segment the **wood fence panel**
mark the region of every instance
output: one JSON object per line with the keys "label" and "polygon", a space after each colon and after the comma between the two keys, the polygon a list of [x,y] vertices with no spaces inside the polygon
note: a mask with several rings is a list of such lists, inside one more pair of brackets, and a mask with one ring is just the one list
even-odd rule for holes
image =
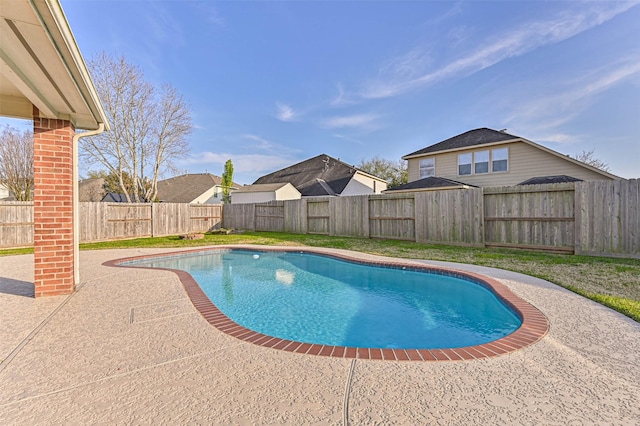
{"label": "wood fence panel", "polygon": [[107,216],[106,225],[107,234],[105,239],[118,239],[135,238],[152,236],[152,209],[151,204],[143,203],[106,203]]}
{"label": "wood fence panel", "polygon": [[490,246],[496,246],[543,249],[556,251],[573,252],[575,241],[575,234],[574,183],[569,183],[553,184],[484,188],[485,245]]}
{"label": "wood fence panel", "polygon": [[627,180],[577,182],[575,194],[576,212],[576,252],[582,254],[603,255],[629,255],[640,258],[640,179]]}
{"label": "wood fence panel", "polygon": [[190,232],[190,209],[188,204],[174,203],[153,203],[152,207],[153,227],[152,232],[153,236],[163,236],[181,234],[185,234]]}
{"label": "wood fence panel", "polygon": [[284,232],[284,201],[271,201],[267,203],[256,204],[255,209],[255,230],[259,231]]}
{"label": "wood fence panel", "polygon": [[471,189],[430,191],[421,192],[416,194],[416,238],[418,242],[460,245],[484,246],[483,219],[483,192],[481,188]]}
{"label": "wood fence panel", "polygon": [[107,203],[97,202],[81,202],[79,205],[79,210],[78,219],[79,217],[80,242],[104,241],[108,239],[107,226]]}
{"label": "wood fence panel", "polygon": [[329,200],[330,222],[330,234],[338,236],[369,237],[369,197],[366,195],[362,196],[334,197]]}
{"label": "wood fence panel", "polygon": [[415,241],[416,236],[415,231],[415,217],[416,213],[415,198],[414,194],[400,194],[398,195],[375,195],[369,196],[369,236],[375,238],[385,238]]}
{"label": "wood fence panel", "polygon": [[287,232],[301,234],[305,234],[308,232],[307,217],[307,199],[299,199],[297,200],[290,200],[284,201],[284,232]]}
{"label": "wood fence panel", "polygon": [[34,228],[33,205],[32,201],[25,202],[19,201],[10,201],[0,203],[0,247],[25,247],[32,246],[34,242]]}
{"label": "wood fence panel", "polygon": [[222,222],[223,228],[228,229],[250,230],[251,231],[255,230],[255,208],[256,204],[249,203],[247,204],[224,204],[223,207]]}
{"label": "wood fence panel", "polygon": [[307,232],[311,234],[322,234],[329,235],[330,229],[330,213],[329,198],[315,198],[307,200]]}
{"label": "wood fence panel", "polygon": [[189,204],[189,211],[190,221],[189,228],[189,232],[208,232],[216,229],[220,229],[222,222],[222,204]]}

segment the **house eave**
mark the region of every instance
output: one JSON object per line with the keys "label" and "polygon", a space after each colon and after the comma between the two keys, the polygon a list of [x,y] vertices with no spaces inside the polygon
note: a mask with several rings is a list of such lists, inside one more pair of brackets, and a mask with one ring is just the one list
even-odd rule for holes
{"label": "house eave", "polygon": [[444,150],[435,151],[426,153],[418,154],[411,155],[411,154],[400,157],[404,160],[407,160],[416,158],[420,158],[443,154],[446,153],[476,149],[479,147],[488,147],[500,145],[508,144],[516,142],[525,141],[523,138],[516,138],[508,140],[493,142],[463,147]]}
{"label": "house eave", "polygon": [[411,189],[397,190],[389,189],[381,192],[384,194],[388,195],[404,193],[418,192],[435,191],[443,190],[464,189],[469,189],[472,187],[468,185],[455,185],[451,186],[438,187],[428,188],[421,188]]}
{"label": "house eave", "polygon": [[368,173],[363,171],[359,169],[356,169],[356,173],[375,180],[383,183],[387,183],[387,181],[381,178]]}
{"label": "house eave", "polygon": [[0,46],[0,115],[32,120],[34,114],[33,105],[37,108],[41,117],[70,120],[77,129],[98,130],[102,122],[108,131],[109,123],[97,93],[62,8],[58,0],[15,0],[10,2],[4,2],[0,11],[0,32],[3,42]]}

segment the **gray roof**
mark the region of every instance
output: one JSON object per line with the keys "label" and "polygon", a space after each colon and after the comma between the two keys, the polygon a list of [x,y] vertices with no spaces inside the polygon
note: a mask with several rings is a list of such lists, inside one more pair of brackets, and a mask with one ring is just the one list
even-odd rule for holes
{"label": "gray roof", "polygon": [[431,176],[391,188],[384,192],[388,192],[404,190],[404,191],[411,190],[416,190],[459,186],[460,187],[467,186],[474,187],[476,186],[467,184],[453,180],[440,177]]}
{"label": "gray roof", "polygon": [[[158,188],[157,199],[163,202],[180,203],[190,203],[212,187],[222,185],[222,177],[207,173],[201,173],[199,174],[188,174],[177,176],[167,179],[158,182]],[[234,188],[240,187],[239,184],[233,183]]]}
{"label": "gray roof", "polygon": [[531,185],[546,184],[561,183],[583,181],[580,179],[565,175],[556,175],[558,176],[553,176],[535,177],[531,178],[520,183],[517,185]]}
{"label": "gray roof", "polygon": [[284,183],[289,182],[304,196],[315,196],[340,195],[356,172],[357,171],[366,173],[352,165],[347,164],[339,160],[324,154],[317,156],[261,177],[254,182],[254,184]]}
{"label": "gray roof", "polygon": [[78,185],[78,197],[80,202],[98,202],[102,200],[106,193],[103,187],[105,180],[104,178],[88,178],[80,181]]}
{"label": "gray roof", "polygon": [[498,131],[487,128],[481,128],[479,129],[474,129],[450,138],[404,156],[403,158],[419,155],[469,147],[474,146],[517,139],[522,139],[521,137],[512,135],[502,131]]}
{"label": "gray roof", "polygon": [[243,186],[238,189],[233,192],[235,193],[242,193],[265,192],[271,192],[276,191],[281,188],[288,184],[288,182],[283,183],[265,184],[255,184]]}
{"label": "gray roof", "polygon": [[[101,201],[104,202],[127,203],[127,200],[125,195],[121,193],[109,192],[107,192],[104,196]],[[141,196],[139,196],[139,203],[146,203],[147,201]],[[132,198],[132,203],[133,203],[137,202],[133,198],[133,194],[129,197]]]}

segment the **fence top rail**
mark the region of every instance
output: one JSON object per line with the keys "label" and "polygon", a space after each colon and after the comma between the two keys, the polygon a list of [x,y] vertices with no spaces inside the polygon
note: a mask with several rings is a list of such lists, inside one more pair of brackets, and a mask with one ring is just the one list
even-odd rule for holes
{"label": "fence top rail", "polygon": [[415,199],[415,193],[408,193],[390,194],[387,193],[383,194],[370,194],[369,197],[370,200],[378,200],[399,199]]}
{"label": "fence top rail", "polygon": [[575,182],[569,182],[567,183],[546,184],[536,185],[508,186],[494,187],[487,187],[483,188],[484,194],[499,194],[522,193],[552,192],[571,191],[575,190]]}
{"label": "fence top rail", "polygon": [[0,201],[0,206],[11,207],[34,206],[34,202],[32,201]]}
{"label": "fence top rail", "polygon": [[[108,206],[121,207],[148,207],[152,206],[153,203],[125,203],[109,202],[103,203]],[[87,204],[94,204],[96,203],[90,202]]]}

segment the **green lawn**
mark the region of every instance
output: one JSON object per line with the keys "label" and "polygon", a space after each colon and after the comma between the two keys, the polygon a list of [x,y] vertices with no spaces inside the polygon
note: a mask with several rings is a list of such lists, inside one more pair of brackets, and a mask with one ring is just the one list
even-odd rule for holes
{"label": "green lawn", "polygon": [[[640,259],[579,256],[504,249],[480,249],[464,247],[419,244],[414,242],[295,234],[264,232],[247,232],[240,234],[207,234],[203,240],[181,240],[176,236],[138,239],[84,244],[80,245],[81,250],[141,247],[189,247],[209,245],[230,244],[288,245],[325,247],[345,249],[380,255],[412,259],[427,259],[465,263],[499,268],[519,272],[538,277],[557,284],[618,311],[640,323]],[[0,255],[32,253],[32,248],[0,251]]]}

